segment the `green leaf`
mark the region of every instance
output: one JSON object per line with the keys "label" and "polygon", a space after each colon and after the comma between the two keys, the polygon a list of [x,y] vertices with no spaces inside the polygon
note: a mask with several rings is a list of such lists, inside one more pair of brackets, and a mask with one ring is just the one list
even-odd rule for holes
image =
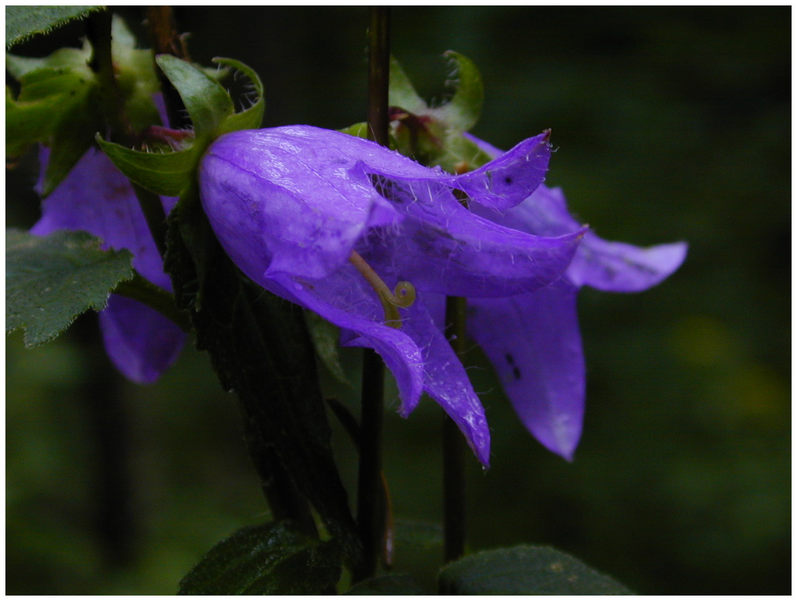
{"label": "green leaf", "polygon": [[136,183],[154,193],[169,196],[179,196],[193,184],[193,176],[200,157],[199,149],[193,146],[184,150],[169,152],[144,152],[135,150],[104,140],[97,133],[96,140],[100,147],[123,174]]}
{"label": "green leaf", "polygon": [[428,592],[421,587],[411,576],[404,574],[389,574],[364,580],[351,587],[346,593],[348,595],[426,595]]}
{"label": "green leaf", "polygon": [[433,111],[440,120],[446,123],[449,128],[459,131],[466,131],[473,127],[480,117],[484,97],[483,84],[479,71],[473,62],[462,54],[450,50],[444,53],[445,57],[449,59],[454,69],[451,80],[457,81],[456,90],[452,98],[447,103]]}
{"label": "green leaf", "polygon": [[[21,90],[17,99],[13,98],[7,88],[6,101],[6,151],[11,156],[18,156],[34,143],[41,142],[50,147],[51,151],[43,182],[42,196],[46,196],[57,186],[90,146],[94,135],[101,125],[101,117],[97,108],[99,90],[96,79],[87,66],[76,59],[76,64],[70,67],[47,67],[34,68],[28,63],[15,63],[16,70],[23,73],[20,77]],[[74,60],[67,57],[64,61]]]}
{"label": "green leaf", "polygon": [[315,350],[322,363],[336,379],[342,383],[350,385],[346,377],[340,362],[339,349],[339,329],[315,313],[309,310],[305,310],[304,315]]}
{"label": "green leaf", "polygon": [[320,594],[332,590],[341,573],[339,556],[333,544],[321,542],[303,535],[288,522],[278,522],[262,526],[250,527],[242,529],[213,547],[182,580],[179,585],[179,594],[210,595],[265,594]]}
{"label": "green leaf", "polygon": [[263,85],[259,77],[255,71],[239,61],[228,58],[214,58],[213,62],[228,66],[241,73],[248,78],[252,85],[257,96],[257,100],[247,109],[229,116],[222,122],[219,134],[234,131],[248,129],[256,129],[261,127],[265,108],[264,91]]}
{"label": "green leaf", "polygon": [[15,79],[19,80],[27,74],[40,69],[49,68],[53,69],[88,70],[87,65],[91,57],[91,47],[86,40],[81,48],[61,48],[44,58],[35,58],[6,54],[6,68]]}
{"label": "green leaf", "polygon": [[110,292],[119,282],[130,279],[133,275],[131,264],[132,256],[128,251],[101,250],[101,240],[84,232],[59,231],[47,236],[35,236],[23,231],[8,228],[6,235],[6,332],[25,327],[24,343],[28,348],[51,340],[68,327],[77,316],[89,309],[102,310],[106,305]]}
{"label": "green leaf", "polygon": [[195,189],[186,195],[169,215],[165,267],[171,276],[179,308],[190,310],[199,349],[207,349],[223,387],[235,391],[243,417],[247,444],[274,514],[285,514],[297,520],[310,516],[308,502],[316,509],[327,529],[339,542],[350,562],[356,562],[361,551],[356,525],[350,511],[347,494],[338,472],[331,446],[331,431],[317,377],[315,356],[302,309],[271,294],[253,283],[241,273],[219,245],[202,210]]}
{"label": "green leaf", "polygon": [[84,18],[94,11],[104,10],[102,6],[6,6],[6,49],[37,34],[48,33],[54,29],[63,25],[72,20]]}
{"label": "green leaf", "polygon": [[234,106],[232,100],[222,86],[207,75],[203,71],[189,63],[171,55],[162,54],[155,57],[158,65],[178,92],[192,121],[197,141],[201,138],[211,138],[219,132],[221,123],[234,113]]}
{"label": "green leaf", "polygon": [[396,546],[410,546],[416,549],[430,550],[442,547],[444,540],[443,532],[442,528],[439,524],[405,519],[397,519],[395,523],[394,537]]}
{"label": "green leaf", "polygon": [[449,564],[440,571],[438,582],[440,594],[515,595],[545,594],[550,595],[625,594],[633,593],[610,577],[595,571],[580,561],[567,554],[549,547],[521,545],[513,547],[486,551],[471,555]]}

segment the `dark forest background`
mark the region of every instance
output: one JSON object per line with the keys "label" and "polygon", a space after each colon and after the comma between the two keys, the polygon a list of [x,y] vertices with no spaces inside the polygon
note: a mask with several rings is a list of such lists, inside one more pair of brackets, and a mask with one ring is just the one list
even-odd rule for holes
{"label": "dark forest background", "polygon": [[[790,330],[791,184],[791,7],[511,7],[394,7],[392,49],[425,97],[444,99],[446,68],[440,53],[452,48],[470,57],[482,71],[486,94],[483,116],[473,133],[504,149],[550,126],[557,149],[546,182],[564,187],[572,211],[604,237],[644,245],[685,239],[691,244],[687,262],[669,281],[644,294],[622,295],[583,290],[578,302],[588,368],[588,402],[583,440],[571,465],[546,451],[522,428],[477,349],[472,351],[473,382],[482,397],[493,432],[493,467],[485,473],[470,459],[468,477],[469,547],[473,550],[525,542],[552,545],[569,552],[643,594],[788,594],[791,580],[791,334]],[[180,577],[216,542],[242,526],[267,521],[267,508],[242,443],[236,404],[220,390],[207,358],[190,347],[155,387],[136,387],[117,376],[97,345],[94,317],[86,317],[57,341],[27,352],[17,332],[6,339],[6,586],[9,594],[175,593]],[[194,60],[207,64],[212,56],[236,57],[257,70],[266,87],[266,127],[300,122],[335,129],[366,119],[366,7],[177,7],[176,16]],[[427,399],[406,422],[396,415],[395,387],[388,390],[385,465],[398,522],[396,570],[418,572],[430,583],[443,555],[434,541],[441,516],[440,410]],[[7,223],[28,228],[38,217],[38,200],[30,190],[36,175],[35,156],[28,156],[7,177]],[[82,23],[13,49],[20,54],[43,55],[61,43],[78,44]],[[335,423],[335,442],[346,483],[355,483],[354,450]],[[356,390],[335,384],[327,375],[327,389],[356,410]],[[143,8],[116,9],[143,35]],[[357,381],[357,352],[342,355],[351,381]]]}

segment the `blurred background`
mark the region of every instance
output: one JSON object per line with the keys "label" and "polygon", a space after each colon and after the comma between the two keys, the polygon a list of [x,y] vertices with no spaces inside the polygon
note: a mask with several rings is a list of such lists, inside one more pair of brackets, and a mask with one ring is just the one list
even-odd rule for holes
{"label": "blurred background", "polygon": [[[790,301],[791,188],[790,7],[514,7],[510,8],[398,7],[392,11],[392,49],[424,97],[444,100],[447,69],[440,55],[450,48],[469,56],[481,69],[486,95],[482,119],[472,132],[504,149],[550,126],[556,148],[546,182],[564,188],[571,210],[603,237],[643,245],[687,239],[691,251],[682,269],[663,284],[642,294],[622,295],[582,290],[579,311],[588,367],[585,434],[572,464],[544,450],[521,426],[477,348],[470,354],[473,382],[482,397],[493,432],[492,468],[486,472],[469,459],[467,499],[470,550],[522,543],[554,545],[645,594],[788,594],[791,586]],[[98,345],[93,314],[51,344],[25,351],[19,331],[6,339],[6,592],[13,594],[174,594],[180,577],[215,543],[240,527],[268,520],[267,507],[244,448],[235,400],[221,391],[206,356],[189,347],[157,385],[140,388],[117,377]],[[266,86],[266,126],[301,123],[336,129],[366,118],[366,8],[177,7],[176,16],[194,60],[207,64],[211,56],[234,56],[257,70]],[[398,524],[395,570],[415,572],[429,586],[441,562],[440,409],[427,399],[407,421],[396,416],[397,395],[391,386],[387,400],[385,464]],[[29,228],[38,218],[38,200],[30,190],[37,172],[33,155],[7,173],[7,225]],[[60,44],[77,44],[83,25],[75,23],[48,41],[37,40],[14,49],[18,54],[43,55]],[[341,470],[353,497],[355,454],[343,431],[333,422]],[[326,374],[326,389],[356,410],[356,389],[338,385]],[[142,8],[117,9],[146,41]],[[358,352],[342,355],[348,378],[356,383]]]}

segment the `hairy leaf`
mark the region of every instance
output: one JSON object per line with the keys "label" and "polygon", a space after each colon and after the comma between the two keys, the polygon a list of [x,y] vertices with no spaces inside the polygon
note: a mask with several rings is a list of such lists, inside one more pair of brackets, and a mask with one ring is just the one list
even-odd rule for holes
{"label": "hairy leaf", "polygon": [[321,594],[331,590],[339,578],[341,570],[339,556],[332,543],[319,541],[302,534],[292,523],[283,521],[260,526],[244,528],[214,546],[180,582],[179,593],[197,595],[278,594]]}
{"label": "hairy leaf", "polygon": [[549,547],[521,545],[510,548],[504,548],[482,552],[468,556],[445,566],[439,573],[439,590],[441,594],[514,595],[519,594],[574,595],[597,594],[631,594],[629,590],[613,579],[594,570],[572,556]]}
{"label": "hairy leaf", "polygon": [[6,6],[6,49],[37,34],[45,34],[73,20],[84,18],[94,11],[104,10],[102,6]]}
{"label": "hairy leaf", "polygon": [[248,446],[273,512],[278,518],[289,517],[302,523],[307,531],[314,528],[306,502],[314,506],[330,533],[338,539],[344,552],[354,563],[360,551],[356,527],[348,505],[347,493],[341,482],[331,449],[331,432],[318,383],[313,346],[300,308],[273,295],[254,284],[237,269],[220,247],[200,207],[198,198],[188,195],[170,213],[166,270],[171,274],[178,305],[191,311],[199,348],[207,350],[223,386],[237,395],[241,407]]}
{"label": "hairy leaf", "polygon": [[21,327],[25,329],[24,343],[28,348],[51,340],[63,331],[82,313],[90,309],[101,310],[105,307],[111,290],[120,282],[132,278],[131,255],[128,251],[101,250],[101,240],[84,232],[59,231],[47,236],[40,237],[9,228],[6,232],[6,327],[7,333]]}
{"label": "hairy leaf", "polygon": [[402,574],[388,574],[364,580],[356,584],[349,589],[345,594],[352,595],[371,595],[375,596],[388,595],[426,595],[428,592],[421,587],[413,578],[408,575]]}

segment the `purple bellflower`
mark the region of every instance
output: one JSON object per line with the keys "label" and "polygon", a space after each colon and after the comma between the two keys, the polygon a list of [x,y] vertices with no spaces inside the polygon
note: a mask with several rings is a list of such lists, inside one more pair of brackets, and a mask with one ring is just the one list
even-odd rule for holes
{"label": "purple bellflower", "polygon": [[459,176],[423,166],[402,155],[368,141],[337,132],[308,126],[294,126],[269,129],[238,131],[220,137],[208,148],[199,167],[201,203],[220,243],[240,269],[265,289],[315,312],[341,328],[342,344],[376,349],[395,377],[401,400],[400,414],[407,417],[425,391],[453,418],[482,464],[488,464],[490,435],[484,412],[464,369],[443,333],[444,295],[490,298],[532,293],[561,278],[586,230],[581,228],[549,236],[540,236],[502,225],[467,210],[459,201],[464,195],[487,206],[504,210],[523,201],[543,180],[550,154],[547,132],[529,139],[477,170]]}
{"label": "purple bellflower", "polygon": [[[170,280],[163,270],[162,261],[148,227],[131,184],[101,151],[91,147],[54,191],[43,201],[42,216],[30,231],[36,235],[46,235],[56,230],[83,230],[102,239],[106,248],[127,249],[133,254],[133,266],[145,279],[167,290],[171,290]],[[186,336],[174,323],[151,308],[135,300],[111,294],[107,307],[98,315],[105,348],[112,362],[123,375],[137,383],[152,383],[176,360]],[[45,173],[49,152],[45,147],[40,152],[41,173]],[[167,213],[176,204],[176,198],[161,198]]]}
{"label": "purple bellflower", "polygon": [[[622,292],[638,292],[658,284],[678,269],[687,254],[687,243],[680,242],[643,248],[623,243],[605,241],[589,230],[584,236],[564,276],[552,284],[528,293],[498,298],[471,298],[468,302],[468,332],[481,346],[493,364],[507,394],[522,422],[545,447],[571,461],[581,435],[585,396],[585,367],[576,309],[576,294],[583,284],[603,291]],[[581,230],[581,226],[568,211],[562,190],[541,185],[518,205],[502,213],[474,204],[472,210],[498,224],[539,236],[558,236]],[[492,158],[503,156],[503,152],[481,140],[465,134]]]}

